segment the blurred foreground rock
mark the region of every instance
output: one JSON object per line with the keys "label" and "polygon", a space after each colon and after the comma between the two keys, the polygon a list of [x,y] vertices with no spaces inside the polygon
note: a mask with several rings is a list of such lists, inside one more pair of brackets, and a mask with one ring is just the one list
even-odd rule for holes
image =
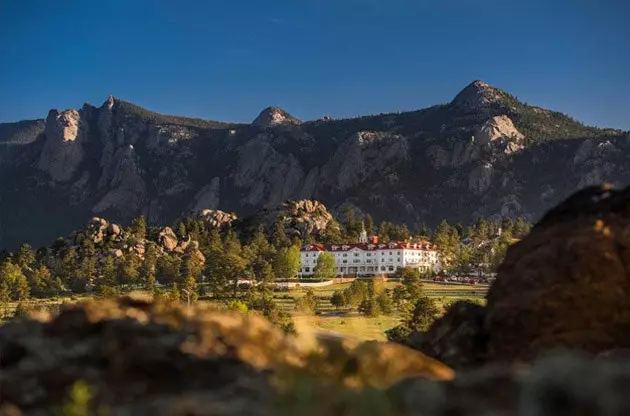
{"label": "blurred foreground rock", "polygon": [[505,260],[499,269],[497,279],[489,290],[486,308],[460,302],[454,306],[424,334],[415,334],[409,341],[410,345],[458,369],[474,367],[490,362],[530,362],[542,353],[558,348],[563,348],[595,354],[614,349],[630,347],[630,188],[616,192],[606,185],[579,191],[545,215],[526,238],[509,248]]}
{"label": "blurred foreground rock", "polygon": [[5,415],[11,404],[31,415],[60,408],[69,400],[69,393],[77,383],[89,386],[93,393],[90,403],[91,410],[109,409],[110,414],[182,415],[187,414],[229,415],[238,414],[276,414],[279,394],[312,379],[318,385],[344,389],[354,389],[369,386],[384,388],[409,376],[441,380],[453,378],[453,372],[446,366],[417,352],[398,345],[371,342],[363,343],[336,337],[303,338],[287,335],[263,318],[222,312],[201,307],[189,309],[171,303],[149,302],[125,298],[115,301],[89,302],[63,307],[59,315],[54,318],[46,314],[12,322],[0,327],[0,392]]}

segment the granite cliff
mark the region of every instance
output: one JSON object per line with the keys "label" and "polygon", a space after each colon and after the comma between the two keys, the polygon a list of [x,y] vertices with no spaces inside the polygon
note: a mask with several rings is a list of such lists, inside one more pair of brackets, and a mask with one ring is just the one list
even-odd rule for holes
{"label": "granite cliff", "polygon": [[404,222],[411,228],[435,224],[443,218],[468,223],[481,216],[492,218],[522,216],[535,221],[545,210],[579,188],[604,181],[622,185],[630,182],[630,166],[626,155],[630,148],[627,132],[585,126],[560,113],[528,105],[482,81],[475,81],[460,92],[450,103],[416,111],[337,120],[326,117],[319,120],[302,122],[277,106],[266,109],[250,124],[233,124],[157,114],[111,96],[99,108],[88,104],[77,110],[51,110],[47,119],[0,124],[0,248],[14,248],[24,240],[39,247],[99,216],[127,225],[134,216],[145,215],[151,224],[171,223],[185,213],[208,210],[237,212],[242,218],[263,209],[273,209],[288,200],[319,200],[335,214],[348,203],[380,220]]}

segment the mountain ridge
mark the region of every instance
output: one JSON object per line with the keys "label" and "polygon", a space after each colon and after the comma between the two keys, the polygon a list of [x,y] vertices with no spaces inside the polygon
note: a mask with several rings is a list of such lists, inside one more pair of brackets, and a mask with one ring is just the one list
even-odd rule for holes
{"label": "mountain ridge", "polygon": [[0,246],[11,248],[24,241],[42,244],[68,232],[96,214],[124,224],[137,215],[146,215],[151,223],[170,223],[190,209],[220,209],[248,215],[261,208],[277,206],[286,200],[318,199],[338,213],[349,204],[378,218],[406,223],[412,228],[436,224],[441,218],[468,223],[479,217],[523,216],[531,220],[537,218],[545,209],[579,187],[603,181],[625,184],[630,178],[630,170],[623,156],[628,150],[624,131],[586,126],[561,113],[524,104],[506,92],[481,81],[473,81],[448,103],[408,112],[378,114],[346,119],[325,118],[302,122],[278,106],[265,108],[252,124],[230,123],[159,114],[111,96],[99,107],[86,104],[78,110],[50,110],[48,118],[0,125],[0,174],[4,179],[0,188]]}

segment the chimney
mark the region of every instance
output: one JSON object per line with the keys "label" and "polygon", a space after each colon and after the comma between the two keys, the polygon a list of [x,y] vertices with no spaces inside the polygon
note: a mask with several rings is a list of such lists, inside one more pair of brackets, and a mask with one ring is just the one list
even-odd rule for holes
{"label": "chimney", "polygon": [[378,244],[378,237],[377,235],[373,235],[372,237],[371,235],[371,244],[375,244],[374,245]]}

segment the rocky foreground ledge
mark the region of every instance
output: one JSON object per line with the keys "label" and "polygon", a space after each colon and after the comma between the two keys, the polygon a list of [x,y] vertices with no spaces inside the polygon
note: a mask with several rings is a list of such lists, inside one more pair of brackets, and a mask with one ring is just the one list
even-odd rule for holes
{"label": "rocky foreground ledge", "polygon": [[488,366],[455,374],[450,368],[418,352],[399,345],[374,342],[361,343],[353,340],[328,336],[308,337],[286,335],[263,318],[226,313],[203,308],[187,308],[170,303],[150,302],[125,298],[114,301],[89,302],[65,306],[58,316],[38,315],[0,327],[0,388],[1,398],[0,415],[42,414],[177,415],[360,415],[566,415],[588,409],[587,415],[630,415],[630,360],[613,356],[594,358],[585,356],[559,354],[540,360],[532,366]]}

